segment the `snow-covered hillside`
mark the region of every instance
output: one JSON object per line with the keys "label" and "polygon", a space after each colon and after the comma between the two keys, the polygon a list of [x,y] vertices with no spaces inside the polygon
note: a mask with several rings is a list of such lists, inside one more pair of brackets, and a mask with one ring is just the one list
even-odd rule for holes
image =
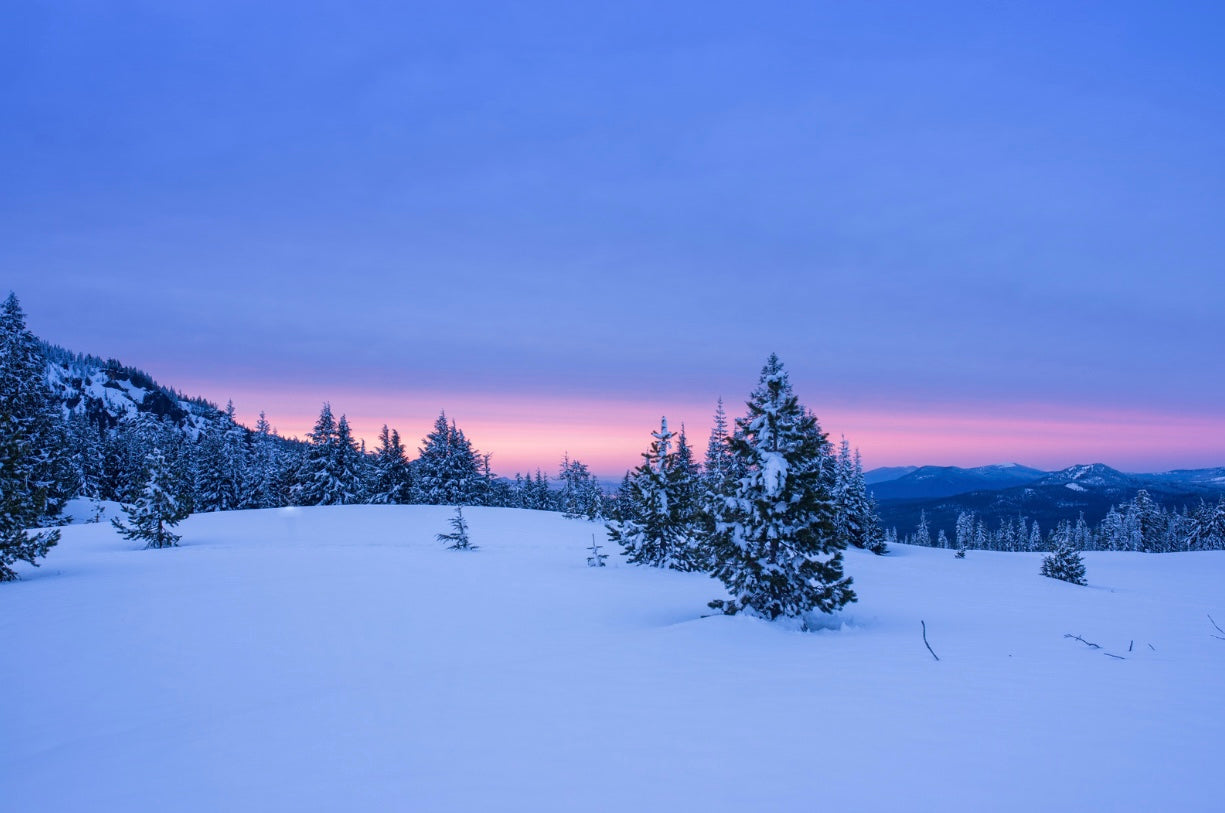
{"label": "snow-covered hillside", "polygon": [[109,426],[132,419],[143,413],[170,420],[193,439],[210,424],[219,422],[223,415],[216,407],[200,399],[186,397],[155,382],[148,374],[113,361],[105,362],[97,357],[74,354],[62,348],[44,344],[42,348],[47,358],[46,379],[52,395],[59,403],[66,417],[73,414],[87,416],[94,422]]}
{"label": "snow-covered hillside", "polygon": [[[103,524],[69,526],[41,569],[23,568],[23,581],[0,586],[0,687],[0,785],[5,809],[17,811],[541,810],[1220,810],[1225,641],[1213,639],[1207,613],[1225,623],[1225,553],[1087,553],[1088,588],[1041,578],[1038,554],[972,552],[961,561],[947,551],[898,547],[886,558],[850,550],[845,565],[861,600],[815,633],[743,617],[701,617],[722,589],[709,577],[625,565],[615,555],[605,569],[587,568],[585,548],[601,527],[549,512],[466,508],[477,552],[446,551],[433,536],[447,529],[447,507],[350,506],[195,515],[181,525],[182,548],[142,551]],[[937,663],[922,645],[920,619],[925,620]]]}

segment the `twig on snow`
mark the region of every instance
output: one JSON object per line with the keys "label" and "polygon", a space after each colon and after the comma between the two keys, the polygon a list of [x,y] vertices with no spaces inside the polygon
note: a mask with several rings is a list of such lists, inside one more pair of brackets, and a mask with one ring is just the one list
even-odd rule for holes
{"label": "twig on snow", "polygon": [[1101,649],[1100,645],[1088,641],[1079,635],[1065,634],[1064,637],[1079,641],[1094,649]]}
{"label": "twig on snow", "polygon": [[930,645],[927,640],[926,633],[926,628],[925,621],[921,620],[922,629],[923,635],[923,639],[924,643],[928,650],[936,661],[940,661],[940,659],[932,649]]}
{"label": "twig on snow", "polygon": [[1103,652],[1106,656],[1117,659],[1123,660],[1127,659],[1123,656],[1119,656],[1108,652]]}
{"label": "twig on snow", "polygon": [[1221,640],[1225,640],[1225,631],[1215,622],[1210,614],[1208,614],[1208,617],[1212,626],[1219,632],[1223,635],[1212,635],[1212,637],[1217,638]]}

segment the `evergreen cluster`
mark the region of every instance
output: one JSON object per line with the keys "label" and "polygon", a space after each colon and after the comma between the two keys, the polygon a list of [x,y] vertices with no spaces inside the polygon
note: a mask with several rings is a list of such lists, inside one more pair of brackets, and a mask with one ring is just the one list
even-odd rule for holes
{"label": "evergreen cluster", "polygon": [[[1215,503],[1202,501],[1196,506],[1170,510],[1155,501],[1146,490],[1140,489],[1132,500],[1112,507],[1097,526],[1091,526],[1082,515],[1075,521],[1063,521],[1044,534],[1037,521],[1029,522],[1026,517],[1004,518],[995,529],[990,529],[984,520],[970,511],[958,514],[952,540],[943,536],[932,542],[925,513],[921,512],[920,521],[914,532],[901,539],[904,543],[924,546],[951,547],[958,551],[973,550],[1049,552],[1055,550],[1061,539],[1067,537],[1074,549],[1082,551],[1133,551],[1150,553],[1225,549],[1225,496]],[[894,529],[885,534],[886,539],[899,540]]]}
{"label": "evergreen cluster", "polygon": [[766,618],[797,617],[813,611],[832,612],[856,598],[842,569],[842,551],[850,544],[884,553],[884,543],[858,460],[846,443],[836,455],[814,416],[798,402],[782,363],[772,354],[763,369],[744,416],[736,420],[731,431],[720,399],[703,466],[696,465],[684,431],[674,433],[663,419],[639,467],[627,475],[615,499],[608,528],[610,539],[620,545],[629,562],[692,571],[706,571],[722,582],[732,598],[713,601],[711,606],[727,614],[744,613]]}
{"label": "evergreen cluster", "polygon": [[43,343],[29,332],[17,297],[8,295],[0,319],[0,581],[17,578],[11,565],[20,560],[35,564],[60,539],[58,530],[34,530],[57,524],[64,504],[73,497],[120,502],[129,516],[122,529],[154,547],[173,545],[177,539],[169,530],[186,512],[355,503],[489,505],[565,512],[571,516],[596,519],[606,516],[608,499],[585,464],[566,455],[557,482],[540,471],[507,479],[492,474],[489,455],[478,452],[455,422],[442,413],[423,440],[417,459],[410,459],[398,431],[384,426],[373,453],[356,440],[345,415],[336,416],[326,403],[306,441],[281,437],[262,412],[253,430],[238,424],[232,403],[223,409],[159,385],[147,374],[114,361],[79,355]]}

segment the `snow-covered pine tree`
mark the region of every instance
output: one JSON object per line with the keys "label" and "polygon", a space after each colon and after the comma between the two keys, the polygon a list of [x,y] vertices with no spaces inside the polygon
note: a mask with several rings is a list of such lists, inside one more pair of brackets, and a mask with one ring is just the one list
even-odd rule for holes
{"label": "snow-covered pine tree", "polygon": [[926,515],[925,510],[921,510],[920,519],[912,543],[919,546],[932,547],[932,540]]}
{"label": "snow-covered pine tree", "polygon": [[1202,501],[1196,511],[1192,514],[1185,533],[1184,546],[1186,550],[1219,550],[1225,547],[1225,495],[1215,505]]}
{"label": "snow-covered pine tree", "polygon": [[28,528],[50,524],[59,513],[68,494],[64,492],[73,478],[62,421],[52,406],[51,394],[46,382],[46,362],[37,340],[26,328],[24,314],[15,295],[10,294],[0,309],[0,582],[18,578],[10,566],[18,560],[36,564],[59,539],[59,531],[27,532]]}
{"label": "snow-covered pine tree", "polygon": [[293,504],[308,506],[341,504],[347,489],[341,478],[342,473],[337,426],[329,403],[324,403],[316,423],[309,437],[309,446],[297,472],[291,492]]}
{"label": "snow-covered pine tree", "polygon": [[374,504],[406,504],[411,502],[412,490],[411,472],[398,431],[383,425],[379,438],[379,446],[375,453],[373,467],[375,473],[368,500]]}
{"label": "snow-covered pine tree", "polygon": [[682,422],[669,472],[672,509],[677,523],[684,529],[683,533],[692,549],[693,569],[708,570],[709,556],[705,546],[702,532],[703,500],[702,472],[694,457],[692,448],[688,443],[685,428]]}
{"label": "snow-covered pine tree", "polygon": [[685,571],[697,569],[702,563],[700,552],[691,538],[694,529],[686,524],[677,509],[678,496],[673,472],[675,459],[671,444],[676,434],[669,430],[666,417],[661,420],[661,430],[652,433],[653,440],[647,452],[643,453],[643,461],[630,478],[628,494],[620,494],[619,499],[628,499],[633,505],[631,517],[608,525],[609,539],[619,545],[630,563],[672,568]]}
{"label": "snow-covered pine tree", "polygon": [[196,476],[195,480],[194,503],[199,512],[208,512],[230,510],[236,507],[235,500],[237,496],[230,475],[230,465],[225,455],[226,451],[221,432],[216,428],[210,426],[202,431],[195,447]]}
{"label": "snow-covered pine tree", "polygon": [[859,449],[852,451],[849,443],[844,436],[840,443],[833,467],[834,474],[832,491],[835,501],[835,525],[840,542],[846,547],[855,547],[883,554],[886,550],[880,530],[875,504],[866,487]]}
{"label": "snow-covered pine tree", "polygon": [[448,422],[444,411],[438,417],[431,432],[426,435],[414,466],[415,501],[426,504],[479,505],[483,503],[488,483],[482,469],[484,461],[454,422]]}
{"label": "snow-covered pine tree", "polygon": [[1131,503],[1128,513],[1132,520],[1136,538],[1134,549],[1145,552],[1160,552],[1163,548],[1162,544],[1166,522],[1161,506],[1156,503],[1146,489],[1140,489]]}
{"label": "snow-covered pine tree", "polygon": [[353,436],[346,417],[343,413],[337,425],[336,440],[336,455],[337,477],[341,490],[335,502],[329,503],[345,505],[362,503],[368,487],[368,470],[366,456],[360,449]]}
{"label": "snow-covered pine tree", "polygon": [[1036,552],[1044,550],[1043,539],[1039,523],[1036,519],[1031,525],[1028,548],[1032,552]]}
{"label": "snow-covered pine tree", "polygon": [[1054,536],[1052,553],[1042,559],[1041,575],[1069,582],[1078,585],[1086,585],[1084,562],[1073,543],[1074,531],[1070,523],[1065,521],[1059,524]]}
{"label": "snow-covered pine tree", "polygon": [[566,453],[563,457],[559,477],[562,486],[559,493],[560,509],[567,518],[582,518],[588,520],[597,520],[603,517],[603,493],[598,482],[591,474],[587,466],[577,459],[571,460]]}
{"label": "snow-covered pine tree", "polygon": [[454,514],[449,521],[452,529],[451,533],[435,535],[438,541],[448,543],[448,548],[454,550],[476,551],[478,546],[471,544],[468,525],[463,515],[461,506],[456,506]]}
{"label": "snow-covered pine tree", "polygon": [[146,541],[146,548],[162,548],[176,545],[180,537],[169,530],[191,513],[191,502],[181,488],[181,479],[174,470],[172,465],[160,448],[155,447],[146,458],[146,473],[143,485],[139,493],[131,503],[123,505],[123,510],[129,521],[125,524],[116,518],[111,520],[114,526],[125,538]]}
{"label": "snow-covered pine tree", "polygon": [[587,558],[587,563],[589,567],[605,567],[608,554],[602,553],[602,546],[597,543],[594,533],[592,536],[592,545],[587,549],[591,553]]}
{"label": "snow-covered pine tree", "polygon": [[960,512],[955,523],[954,541],[957,550],[962,551],[966,550],[973,544],[975,525],[975,516],[973,512],[964,512]]}
{"label": "snow-covered pine tree", "polygon": [[252,452],[248,471],[249,493],[242,507],[249,508],[260,508],[279,507],[282,503],[282,487],[284,479],[281,458],[277,445],[279,440],[265,413],[261,410],[255,429]]}
{"label": "snow-covered pine tree", "polygon": [[732,471],[733,461],[729,442],[728,423],[722,397],[717,400],[716,410],[713,419],[713,425],[709,438],[702,473],[705,492],[713,494],[722,494],[725,489],[725,483]]}
{"label": "snow-covered pine tree", "polygon": [[622,523],[637,517],[636,506],[632,498],[632,473],[627,471],[619,485],[610,502],[611,506],[608,517],[613,523]]}
{"label": "snow-covered pine tree", "polygon": [[855,599],[850,577],[843,575],[842,550],[833,523],[834,506],[825,471],[829,442],[813,415],[800,405],[781,362],[772,353],[764,367],[757,387],[749,398],[747,416],[737,420],[738,431],[730,443],[737,467],[743,471],[730,495],[719,506],[713,543],[714,576],[724,583],[732,599],[711,601],[711,606],[729,614],[741,612],[771,619],[781,616],[799,616],[814,610],[832,612]]}

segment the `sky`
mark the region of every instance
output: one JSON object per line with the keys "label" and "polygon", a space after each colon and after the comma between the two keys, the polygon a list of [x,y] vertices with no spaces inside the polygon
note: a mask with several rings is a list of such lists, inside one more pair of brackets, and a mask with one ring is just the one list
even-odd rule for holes
{"label": "sky", "polygon": [[305,435],[325,399],[369,439],[387,422],[415,441],[444,407],[501,472],[554,467],[564,451],[611,477],[636,464],[662,414],[703,448],[717,397],[738,415],[768,353],[781,355],[799,395],[834,438],[846,434],[869,466],[1016,462],[1051,469],[1098,460],[1132,472],[1225,464],[1225,228],[1225,6],[1208,3],[615,3],[213,3],[11,3],[0,10],[0,288],[18,293],[34,331],[53,343],[138,366],[166,385],[234,406],[247,423],[263,408],[284,435]]}

